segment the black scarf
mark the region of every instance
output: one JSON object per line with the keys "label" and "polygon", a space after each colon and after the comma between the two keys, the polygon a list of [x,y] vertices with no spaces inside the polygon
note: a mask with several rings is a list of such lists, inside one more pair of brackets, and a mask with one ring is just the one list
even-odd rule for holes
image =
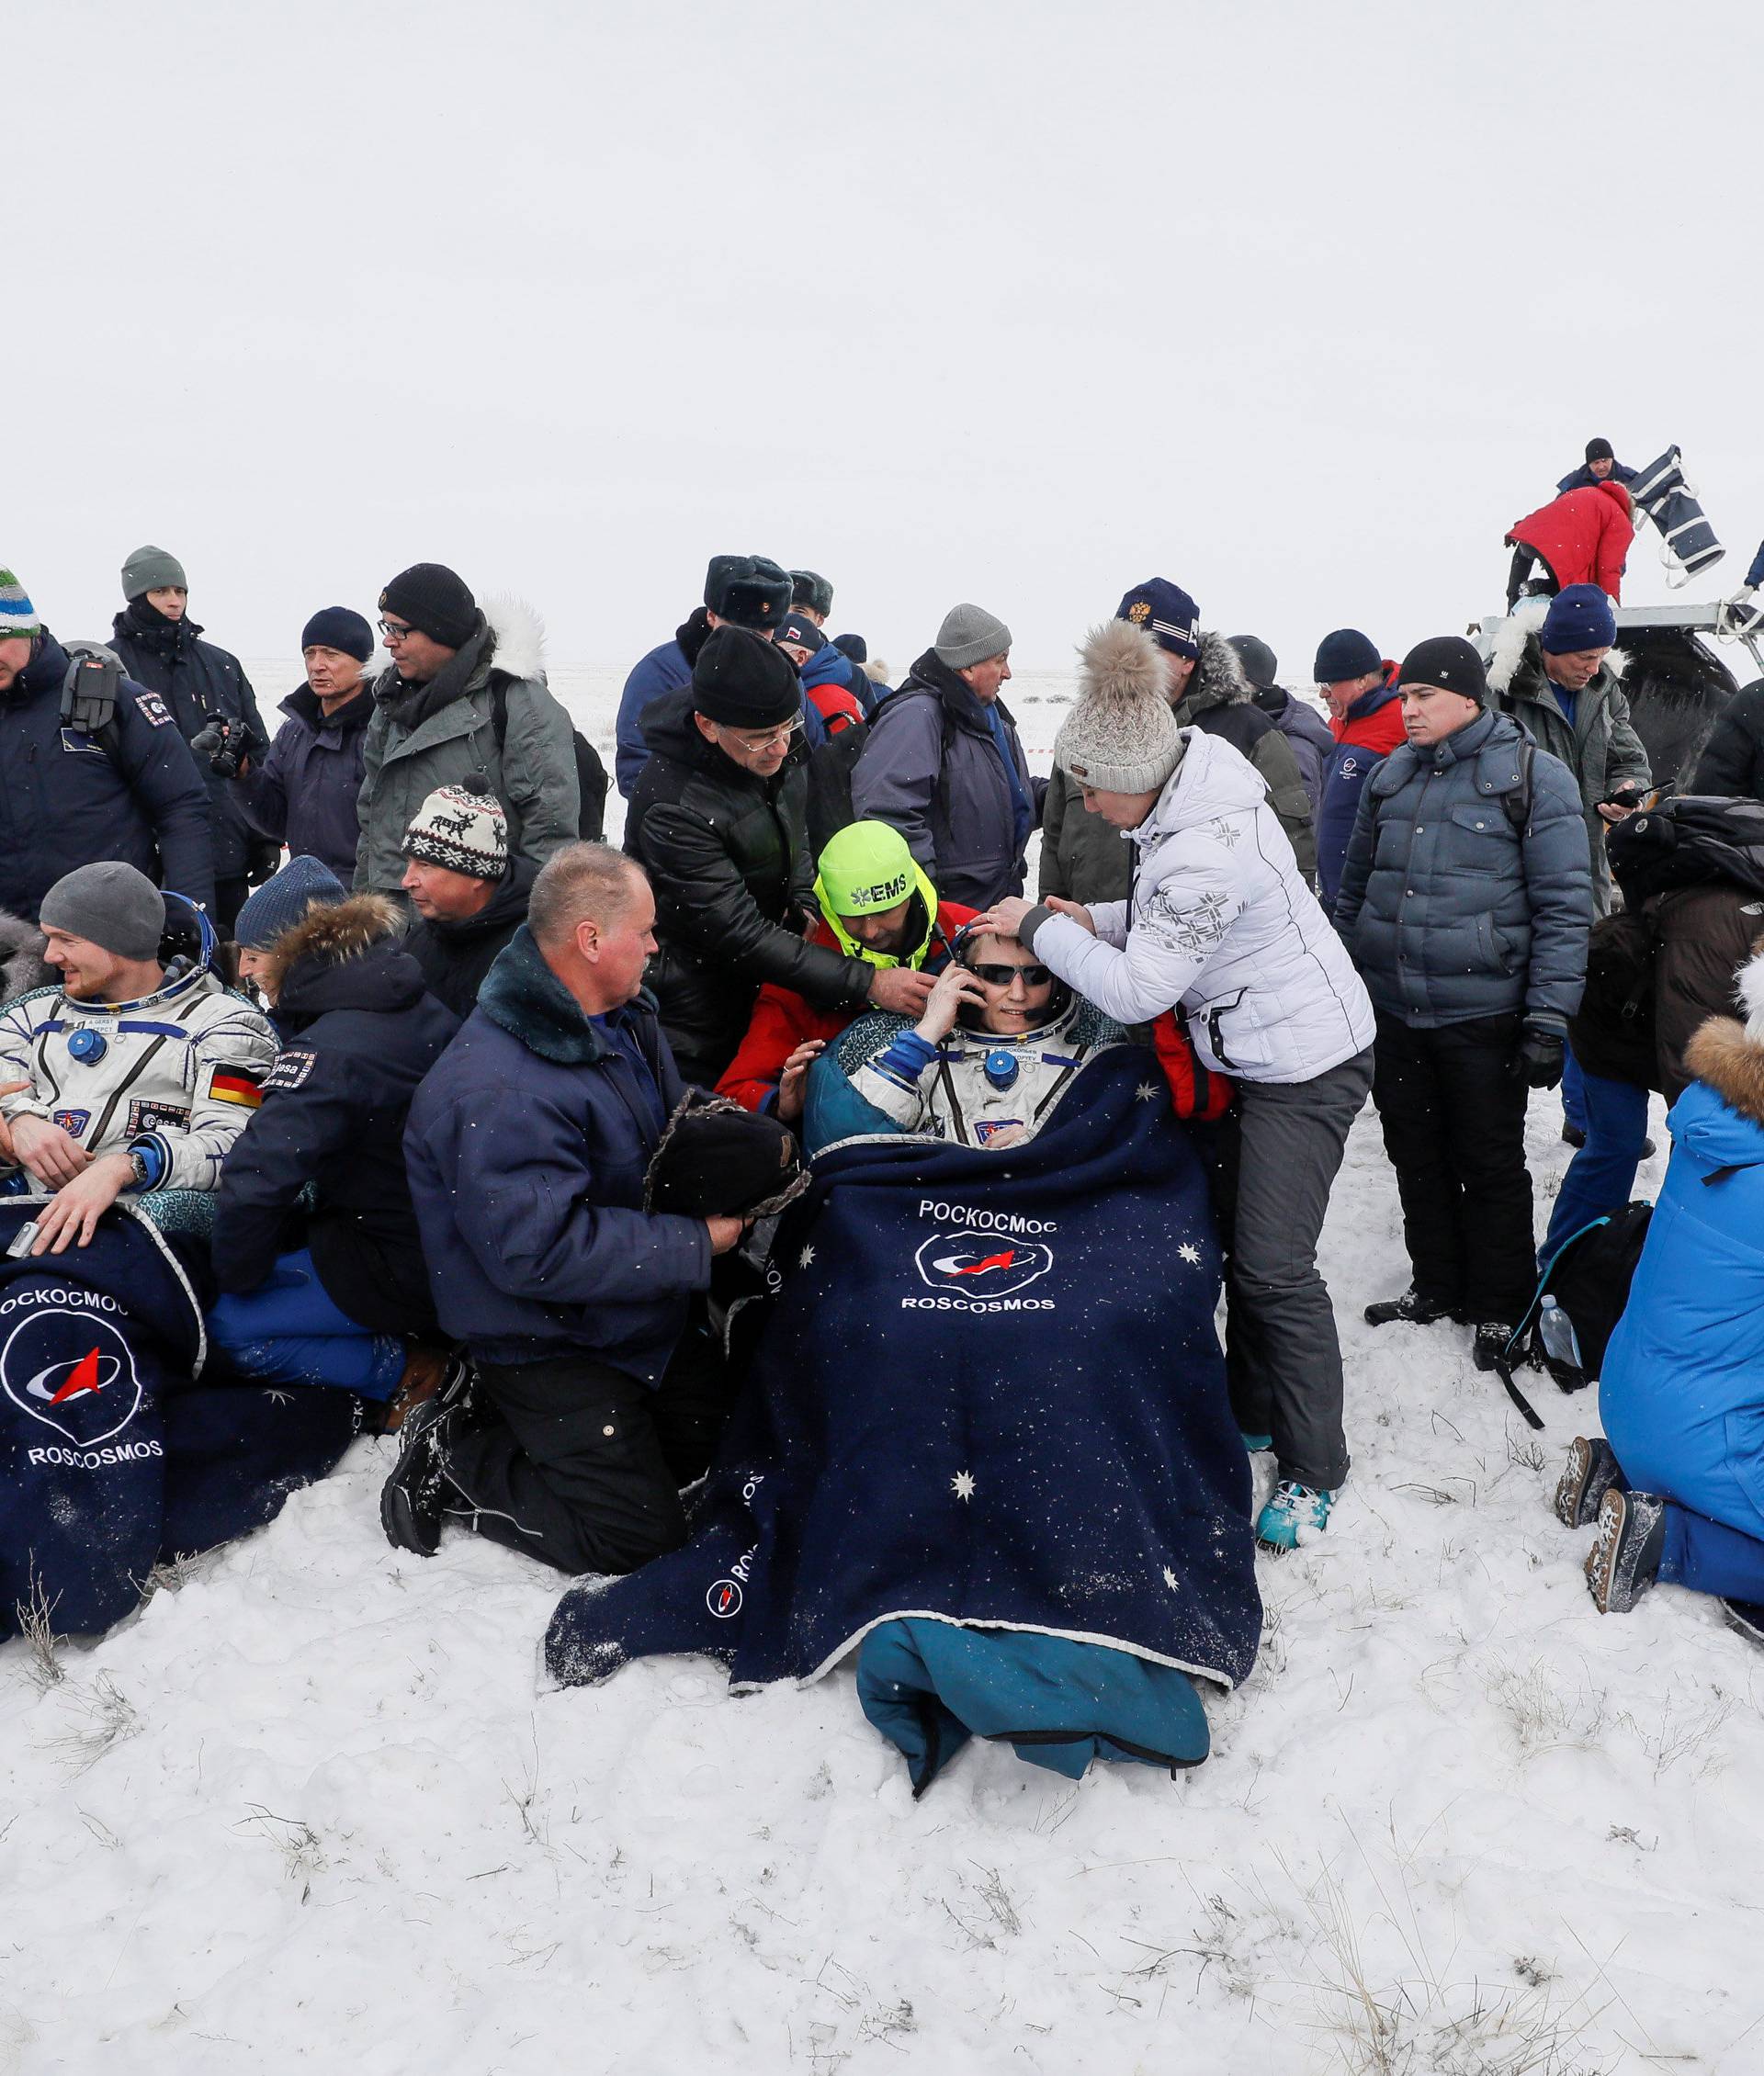
{"label": "black scarf", "polygon": [[395,670],[376,692],[376,697],[390,706],[394,721],[407,734],[413,733],[425,720],[467,694],[477,673],[494,650],[494,634],[480,611],[476,631],[431,680],[420,683],[404,680]]}

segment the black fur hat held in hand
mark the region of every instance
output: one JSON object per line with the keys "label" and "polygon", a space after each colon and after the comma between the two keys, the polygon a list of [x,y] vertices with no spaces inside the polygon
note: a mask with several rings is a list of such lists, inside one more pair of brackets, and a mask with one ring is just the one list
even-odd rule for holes
{"label": "black fur hat held in hand", "polygon": [[707,1095],[689,1089],[673,1112],[649,1166],[645,1180],[644,1211],[707,1217],[718,1215],[760,1218],[775,1214],[808,1188],[810,1179],[793,1134],[772,1116],[749,1111],[727,1098]]}

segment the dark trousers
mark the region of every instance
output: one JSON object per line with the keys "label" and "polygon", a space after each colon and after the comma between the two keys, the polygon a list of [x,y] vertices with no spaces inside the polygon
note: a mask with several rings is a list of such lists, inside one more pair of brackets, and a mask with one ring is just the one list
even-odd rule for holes
{"label": "dark trousers", "polygon": [[1238,1083],[1235,1108],[1222,1123],[1216,1140],[1215,1200],[1227,1248],[1227,1370],[1234,1413],[1243,1431],[1272,1435],[1280,1475],[1317,1489],[1336,1490],[1351,1467],[1342,1418],[1343,1383],[1340,1353],[1331,1301],[1316,1262],[1317,1246],[1349,1131],[1364,1102],[1373,1070],[1370,1050],[1303,1083]]}
{"label": "dark trousers", "polygon": [[626,1574],[684,1543],[687,1528],[678,1489],[706,1470],[728,1413],[729,1382],[719,1347],[696,1318],[684,1337],[660,1385],[653,1388],[584,1352],[512,1366],[478,1363],[479,1388],[492,1418],[462,1438],[450,1453],[447,1472],[458,1495],[447,1514],[486,1538],[532,1555],[567,1573]]}
{"label": "dark trousers", "polygon": [[1520,543],[1515,547],[1510,571],[1507,594],[1508,611],[1511,612],[1527,582],[1531,582],[1535,595],[1556,595],[1562,587],[1544,558],[1537,550]]}
{"label": "dark trousers", "polygon": [[1396,1172],[1416,1292],[1434,1303],[1466,1309],[1475,1322],[1516,1325],[1530,1303],[1536,1279],[1532,1180],[1525,1164],[1524,1135],[1528,1088],[1511,1066],[1521,1031],[1518,1012],[1433,1028],[1415,1028],[1380,1010],[1377,1015],[1374,1092],[1389,1159]]}

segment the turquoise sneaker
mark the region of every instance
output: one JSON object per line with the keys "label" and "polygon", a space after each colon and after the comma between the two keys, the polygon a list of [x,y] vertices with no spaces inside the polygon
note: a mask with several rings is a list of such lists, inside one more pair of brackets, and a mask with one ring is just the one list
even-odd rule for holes
{"label": "turquoise sneaker", "polygon": [[1284,1553],[1296,1548],[1308,1533],[1319,1533],[1326,1530],[1335,1495],[1332,1491],[1311,1488],[1291,1480],[1282,1479],[1257,1520],[1256,1535],[1259,1547],[1274,1553]]}
{"label": "turquoise sneaker", "polygon": [[1242,1440],[1248,1453],[1251,1455],[1271,1451],[1273,1446],[1272,1434],[1255,1433],[1240,1429]]}

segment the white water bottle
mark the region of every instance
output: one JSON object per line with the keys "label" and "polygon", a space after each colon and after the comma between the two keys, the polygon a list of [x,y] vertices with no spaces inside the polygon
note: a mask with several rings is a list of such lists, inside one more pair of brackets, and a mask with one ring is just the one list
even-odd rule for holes
{"label": "white water bottle", "polygon": [[1546,1295],[1543,1298],[1539,1322],[1539,1333],[1547,1354],[1556,1360],[1577,1369],[1581,1367],[1577,1342],[1571,1321],[1553,1296]]}

